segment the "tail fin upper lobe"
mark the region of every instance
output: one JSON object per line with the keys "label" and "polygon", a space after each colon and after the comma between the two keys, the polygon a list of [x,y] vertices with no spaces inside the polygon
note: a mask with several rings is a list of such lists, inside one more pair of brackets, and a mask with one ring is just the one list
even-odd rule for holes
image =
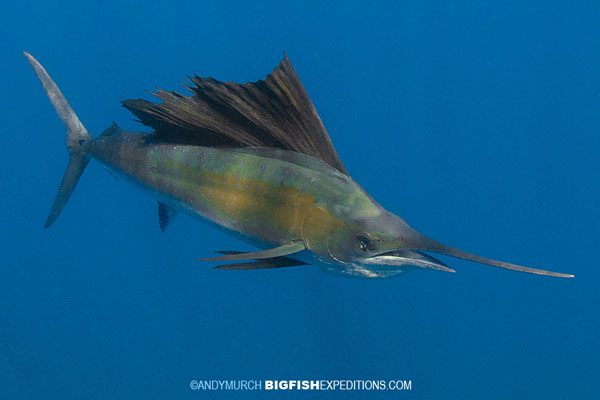
{"label": "tail fin upper lobe", "polygon": [[47,228],[53,224],[68,201],[77,183],[90,159],[85,150],[91,138],[87,130],[81,122],[58,87],[40,63],[29,53],[23,52],[35,72],[58,115],[67,127],[66,146],[70,156],[69,162],[57,193],[51,210],[43,227]]}

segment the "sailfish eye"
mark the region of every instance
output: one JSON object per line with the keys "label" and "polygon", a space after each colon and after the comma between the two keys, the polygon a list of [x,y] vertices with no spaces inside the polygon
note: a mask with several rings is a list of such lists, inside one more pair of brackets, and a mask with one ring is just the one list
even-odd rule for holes
{"label": "sailfish eye", "polygon": [[372,247],[370,240],[367,237],[360,235],[356,237],[359,243],[360,249],[364,251],[370,250]]}

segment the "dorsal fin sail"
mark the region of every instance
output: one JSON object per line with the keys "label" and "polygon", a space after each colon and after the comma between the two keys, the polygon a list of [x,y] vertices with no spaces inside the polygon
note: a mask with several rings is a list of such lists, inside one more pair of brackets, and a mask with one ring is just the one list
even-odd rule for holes
{"label": "dorsal fin sail", "polygon": [[228,82],[221,82],[212,78],[192,77],[193,86],[188,86],[193,95],[187,96],[174,92],[159,90],[155,94],[163,103],[154,103],[140,99],[124,100],[123,105],[135,115],[144,124],[153,128],[158,138],[162,140],[207,146],[260,147],[268,147],[294,151],[318,158],[345,174],[347,173],[315,108],[288,58],[284,55],[283,61],[265,79],[243,84]]}

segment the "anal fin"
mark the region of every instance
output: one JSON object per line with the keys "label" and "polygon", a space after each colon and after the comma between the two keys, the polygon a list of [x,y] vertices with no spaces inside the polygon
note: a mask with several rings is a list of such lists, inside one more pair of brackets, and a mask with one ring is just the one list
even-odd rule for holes
{"label": "anal fin", "polygon": [[177,211],[161,202],[158,202],[158,214],[160,229],[164,233],[177,213]]}

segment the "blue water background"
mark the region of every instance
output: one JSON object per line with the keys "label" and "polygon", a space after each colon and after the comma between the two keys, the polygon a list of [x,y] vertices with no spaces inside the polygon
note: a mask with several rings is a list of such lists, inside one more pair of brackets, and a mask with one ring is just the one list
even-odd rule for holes
{"label": "blue water background", "polygon": [[[202,393],[189,390],[190,379],[412,379],[413,391],[400,393],[400,398],[521,399],[600,399],[597,381],[600,368],[598,293],[599,264],[600,10],[600,2],[510,1],[292,2],[159,2],[151,1],[41,2],[4,3],[0,15],[1,162],[0,231],[0,399],[114,399],[251,397],[264,398],[265,393]],[[89,166],[68,206],[51,230],[41,230],[67,160],[63,128],[20,51],[29,50],[47,67],[89,130],[97,135],[114,120],[127,129],[143,129],[119,103],[121,99],[143,97],[156,87],[183,90],[178,84],[194,73],[238,82],[264,77],[287,52],[318,109],[349,172],[379,202],[431,237],[470,251],[531,266],[577,274],[574,280],[550,279],[444,258],[458,273],[416,272],[399,279],[376,281],[344,279],[310,268],[244,272],[217,272],[195,259],[218,249],[246,250],[250,247],[181,214],[166,234],[159,233],[154,200],[126,182],[116,181],[96,162]],[[394,397],[398,393],[336,393],[317,395],[343,398]],[[273,393],[272,398],[317,397],[316,393]]]}

